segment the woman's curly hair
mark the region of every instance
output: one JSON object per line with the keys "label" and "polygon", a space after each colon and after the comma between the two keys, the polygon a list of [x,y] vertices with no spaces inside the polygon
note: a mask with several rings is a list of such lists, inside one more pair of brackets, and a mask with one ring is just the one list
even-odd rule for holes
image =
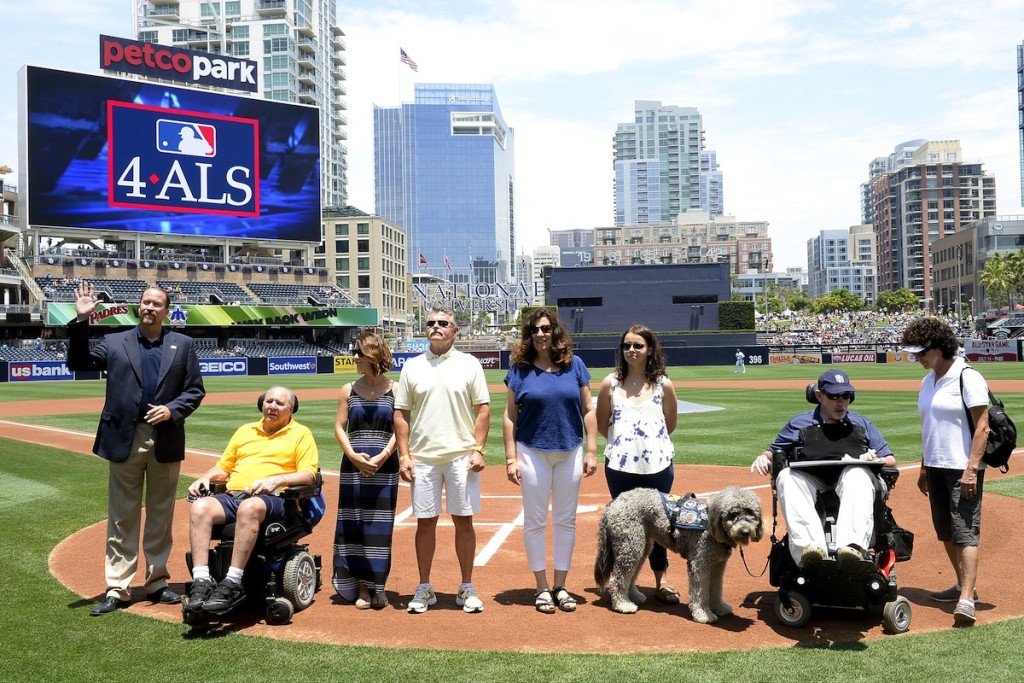
{"label": "woman's curly hair", "polygon": [[624,380],[629,370],[628,365],[625,360],[625,351],[621,348],[627,334],[633,334],[643,337],[648,347],[648,355],[644,371],[645,382],[653,384],[665,375],[666,361],[663,350],[654,332],[647,326],[640,324],[635,324],[627,329],[621,336],[619,347],[616,354],[616,365],[615,376],[620,382]]}
{"label": "woman's curly hair", "polygon": [[533,310],[524,318],[521,326],[520,339],[511,350],[510,357],[511,364],[521,367],[530,367],[536,359],[537,353],[532,342],[532,327],[536,325],[536,321],[546,317],[552,327],[551,333],[550,350],[552,362],[560,368],[568,367],[572,363],[573,345],[570,335],[561,327],[556,310],[546,307],[542,307]]}
{"label": "woman's curly hair", "polygon": [[902,345],[907,346],[923,346],[927,348],[935,348],[939,349],[944,359],[952,359],[956,354],[959,344],[954,332],[945,322],[936,317],[929,316],[920,318],[911,323],[904,331],[902,337]]}

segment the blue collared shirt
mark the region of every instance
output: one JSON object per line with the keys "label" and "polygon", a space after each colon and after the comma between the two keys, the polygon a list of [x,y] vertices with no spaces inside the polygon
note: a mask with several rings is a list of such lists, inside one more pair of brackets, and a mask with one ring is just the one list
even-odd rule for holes
{"label": "blue collared shirt", "polygon": [[160,337],[153,343],[142,334],[141,329],[137,328],[137,332],[142,370],[142,381],[143,387],[139,418],[144,417],[150,405],[154,403],[159,379],[159,374],[162,360],[163,340],[167,333],[167,329],[161,329]]}

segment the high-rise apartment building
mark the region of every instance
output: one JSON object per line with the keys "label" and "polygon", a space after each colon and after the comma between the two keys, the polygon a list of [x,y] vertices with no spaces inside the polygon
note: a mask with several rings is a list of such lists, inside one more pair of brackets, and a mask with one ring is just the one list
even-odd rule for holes
{"label": "high-rise apartment building", "polygon": [[858,297],[868,306],[873,305],[877,295],[875,268],[875,240],[871,225],[858,225],[846,230],[822,230],[817,237],[808,240],[808,295],[813,299],[839,289],[846,289]]}
{"label": "high-rise apartment building", "polygon": [[322,205],[326,207],[344,207],[347,203],[347,163],[345,101],[346,87],[344,33],[337,24],[335,0],[135,0],[132,6],[136,40],[252,59],[259,64],[258,95],[267,99],[315,105],[320,109],[321,178]]}
{"label": "high-rise apartment building", "polygon": [[897,169],[879,176],[872,185],[874,233],[876,238],[878,290],[886,292],[906,287],[924,299],[931,299],[931,243],[955,233],[970,222],[996,214],[996,179],[985,172],[980,162],[964,163],[959,140],[927,141],[912,151],[910,161]]}
{"label": "high-rise apartment building", "polygon": [[502,116],[493,86],[483,84],[416,84],[414,102],[395,107],[374,107],[374,164],[376,213],[407,230],[410,270],[417,270],[424,261],[430,268],[441,268],[452,279],[467,278],[472,264],[472,281],[512,281],[516,255],[515,220],[514,133]]}
{"label": "high-rise apartment building", "polygon": [[733,216],[719,216],[712,218],[704,211],[692,210],[680,214],[675,222],[656,225],[643,225],[600,227],[595,229],[594,263],[598,266],[719,262],[728,262],[732,274],[771,272],[773,260],[771,240],[767,233],[768,222],[764,221],[739,221]]}
{"label": "high-rise apartment building", "polygon": [[869,163],[869,180],[861,185],[861,202],[862,224],[869,225],[874,224],[874,196],[873,192],[874,182],[883,175],[894,172],[912,163],[914,151],[926,143],[925,139],[918,139],[898,144],[892,153],[886,157],[877,157]]}
{"label": "high-rise apartment building", "polygon": [[618,124],[614,139],[614,159],[615,225],[641,225],[673,222],[679,214],[689,209],[703,209],[712,217],[722,213],[722,179],[714,152],[706,152],[702,158],[705,140],[701,113],[694,107],[664,106],[658,101],[637,100],[635,104],[634,122]]}

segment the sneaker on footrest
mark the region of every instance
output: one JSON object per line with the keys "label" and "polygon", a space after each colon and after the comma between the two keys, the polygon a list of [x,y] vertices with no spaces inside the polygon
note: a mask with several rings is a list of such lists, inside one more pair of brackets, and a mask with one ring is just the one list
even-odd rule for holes
{"label": "sneaker on footrest", "polygon": [[203,611],[218,615],[226,614],[234,609],[242,603],[245,599],[245,592],[243,586],[240,584],[225,578],[220,583],[203,605]]}
{"label": "sneaker on footrest", "polygon": [[195,612],[201,611],[205,602],[208,600],[218,585],[212,578],[206,577],[195,579],[188,593],[185,603],[185,609]]}

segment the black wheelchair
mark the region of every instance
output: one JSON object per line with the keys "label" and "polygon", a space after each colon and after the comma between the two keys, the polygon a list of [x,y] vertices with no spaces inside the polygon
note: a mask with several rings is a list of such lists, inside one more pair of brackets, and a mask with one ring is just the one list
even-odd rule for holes
{"label": "black wheelchair", "polygon": [[[913,534],[897,525],[886,502],[900,474],[896,468],[883,466],[882,462],[859,462],[856,466],[868,467],[875,475],[874,538],[862,561],[839,562],[835,557],[836,547],[834,532],[839,509],[839,498],[834,490],[825,490],[817,497],[816,508],[823,523],[829,556],[821,560],[812,560],[804,567],[798,567],[790,552],[788,535],[777,541],[773,532],[769,566],[769,584],[779,589],[773,612],[780,623],[793,627],[803,626],[811,617],[812,607],[852,609],[881,615],[886,633],[902,633],[910,628],[912,609],[909,600],[897,593],[896,563],[909,560],[912,552]],[[785,467],[792,467],[816,474],[824,474],[849,465],[837,460],[813,461],[813,455],[798,450],[790,456],[773,448],[773,530],[777,515],[776,477]],[[817,404],[812,385],[807,388],[808,401]]]}
{"label": "black wheelchair", "polygon": [[[285,520],[261,525],[258,538],[243,575],[246,602],[253,609],[264,608],[268,624],[286,624],[295,613],[304,610],[313,604],[315,594],[321,586],[321,555],[310,553],[308,545],[297,542],[311,533],[323,512],[321,490],[324,481],[318,469],[314,485],[287,487],[280,495],[286,500],[287,514]],[[234,542],[234,523],[213,528],[213,539],[220,542],[210,549],[209,562],[211,577],[219,583],[225,577],[230,566]],[[184,623],[199,627],[223,616],[189,609],[186,600],[182,610]],[[190,574],[193,569],[193,558],[190,550],[185,556]],[[226,490],[221,483],[206,495],[211,495]],[[191,589],[190,581],[186,586],[186,595]]]}

